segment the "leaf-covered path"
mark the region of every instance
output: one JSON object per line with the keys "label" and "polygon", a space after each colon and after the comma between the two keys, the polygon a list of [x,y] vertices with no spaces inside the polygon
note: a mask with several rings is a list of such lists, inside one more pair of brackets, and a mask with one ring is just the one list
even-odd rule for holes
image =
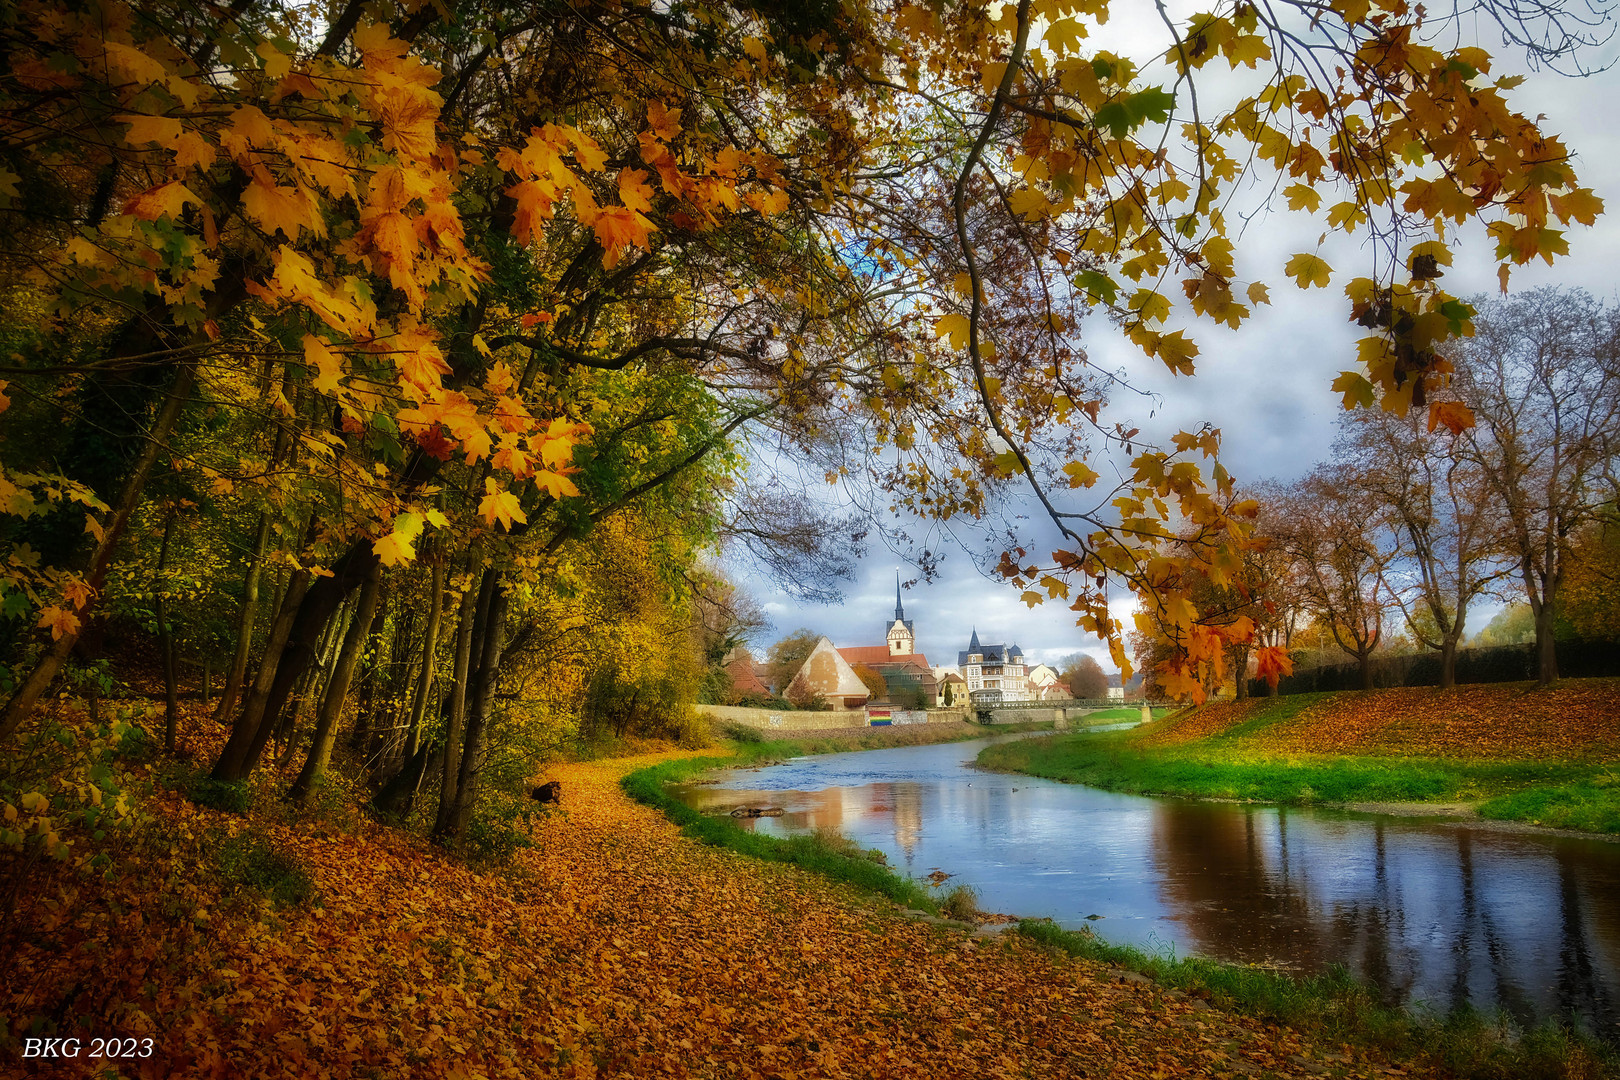
{"label": "leaf-covered path", "polygon": [[[685,839],[657,812],[627,800],[616,783],[625,772],[659,759],[645,757],[559,767],[567,811],[544,822],[515,879],[477,875],[397,833],[367,825],[360,837],[282,826],[272,831],[311,870],[322,907],[210,913],[209,885],[174,858],[166,895],[129,891],[97,915],[82,908],[56,931],[81,959],[77,979],[97,979],[96,991],[72,1008],[101,1034],[153,1036],[155,1056],[119,1064],[124,1076],[400,1077],[638,1076],[767,1078],[1385,1076],[1388,1067],[1145,984],[1116,981],[1100,966],[1050,957],[1023,938],[975,940],[963,931],[909,922],[886,901],[863,897],[792,867],[761,863]],[[184,836],[237,820],[174,799],[158,810]],[[14,986],[69,981],[61,955],[25,954]],[[90,1063],[21,1063],[13,1052],[5,1066],[28,1076],[86,1074]]]}

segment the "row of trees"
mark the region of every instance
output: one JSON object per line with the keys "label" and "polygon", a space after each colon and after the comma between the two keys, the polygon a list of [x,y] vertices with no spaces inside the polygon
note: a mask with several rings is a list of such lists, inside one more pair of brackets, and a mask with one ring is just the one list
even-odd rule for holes
{"label": "row of trees", "polygon": [[[1270,543],[1248,555],[1237,583],[1222,593],[1228,612],[1254,620],[1261,638],[1292,649],[1307,635],[1326,639],[1360,665],[1364,685],[1371,687],[1373,657],[1399,632],[1440,656],[1440,686],[1454,685],[1457,649],[1466,640],[1469,614],[1483,598],[1524,603],[1531,617],[1540,682],[1558,678],[1555,632],[1559,617],[1593,637],[1614,633],[1620,608],[1620,559],[1616,558],[1620,480],[1620,311],[1580,291],[1547,288],[1509,298],[1478,299],[1473,336],[1447,355],[1454,368],[1444,399],[1468,408],[1477,422],[1460,432],[1377,409],[1345,413],[1331,459],[1292,484],[1258,485],[1259,527]],[[1245,657],[1233,657],[1241,694]]]}

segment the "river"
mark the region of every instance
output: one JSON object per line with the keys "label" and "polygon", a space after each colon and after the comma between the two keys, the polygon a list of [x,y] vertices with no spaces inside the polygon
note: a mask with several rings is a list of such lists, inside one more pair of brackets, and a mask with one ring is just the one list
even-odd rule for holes
{"label": "river", "polygon": [[891,866],[918,879],[937,869],[952,875],[942,886],[971,885],[985,910],[1052,919],[1069,929],[1088,925],[1105,939],[1177,956],[1192,954],[1304,973],[1338,962],[1381,989],[1387,1000],[1445,1011],[1466,1003],[1489,1011],[1501,1007],[1522,1023],[1572,1014],[1610,1042],[1620,1038],[1620,845],[1602,840],[1511,832],[1457,820],[1137,797],[1023,776],[986,773],[970,766],[988,740],[805,757],[766,767],[718,773],[719,784],[682,786],[676,793],[698,809],[781,806],[784,816],[744,822],[776,835],[830,826],[885,854]]}

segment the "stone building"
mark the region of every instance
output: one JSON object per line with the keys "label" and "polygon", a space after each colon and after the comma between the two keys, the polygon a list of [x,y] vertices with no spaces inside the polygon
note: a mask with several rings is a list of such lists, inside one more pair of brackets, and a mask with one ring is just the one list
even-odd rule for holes
{"label": "stone building", "polygon": [[971,702],[983,705],[1030,700],[1024,657],[1018,645],[981,645],[975,627],[967,649],[959,653],[958,666],[966,682]]}
{"label": "stone building", "polygon": [[819,698],[836,708],[862,708],[871,696],[868,688],[828,638],[822,636],[783,692],[787,699],[797,705],[809,704]]}

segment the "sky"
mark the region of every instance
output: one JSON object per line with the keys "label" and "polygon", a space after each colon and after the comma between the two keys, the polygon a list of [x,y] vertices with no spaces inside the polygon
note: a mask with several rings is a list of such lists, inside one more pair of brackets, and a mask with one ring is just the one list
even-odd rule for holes
{"label": "sky", "polygon": [[[1222,463],[1238,480],[1295,479],[1328,456],[1340,407],[1330,384],[1339,371],[1355,367],[1355,340],[1361,330],[1347,322],[1341,283],[1365,256],[1345,235],[1327,236],[1320,253],[1337,271],[1330,289],[1301,292],[1280,273],[1290,253],[1315,250],[1322,223],[1284,210],[1254,219],[1238,243],[1237,278],[1270,283],[1272,303],[1236,332],[1200,320],[1192,328],[1201,348],[1196,376],[1179,378],[1139,352],[1101,318],[1083,322],[1079,340],[1096,366],[1122,372],[1152,399],[1118,394],[1109,409],[1117,419],[1129,418],[1162,446],[1175,431],[1211,423],[1223,429]],[[1574,153],[1581,180],[1607,202],[1610,212],[1589,229],[1574,225],[1567,234],[1571,254],[1550,267],[1542,263],[1513,268],[1512,291],[1547,285],[1581,286],[1601,299],[1620,300],[1620,125],[1614,114],[1620,98],[1620,71],[1613,69],[1578,79],[1525,68],[1522,57],[1505,52],[1491,36],[1479,42],[1499,55],[1492,75],[1523,73],[1528,78],[1510,99],[1523,113],[1543,116],[1544,129],[1559,134]],[[952,664],[976,628],[982,643],[1018,643],[1032,662],[1055,663],[1076,652],[1089,652],[1112,672],[1105,646],[1075,628],[1072,613],[1060,602],[1028,609],[1013,586],[983,575],[966,554],[951,552],[935,580],[904,592],[905,614],[916,623],[917,647],[935,665]],[[781,636],[804,627],[827,636],[840,646],[882,644],[893,613],[896,569],[905,581],[921,577],[880,544],[873,544],[845,589],[841,606],[800,603],[744,561],[727,556],[726,569],[757,599],[773,624],[750,642],[757,656]],[[1496,261],[1483,229],[1461,235],[1443,286],[1460,296],[1497,290]],[[1501,606],[1497,603],[1469,613],[1469,633],[1479,630]],[[1122,597],[1113,612],[1127,621],[1133,603]],[[1595,61],[1613,61],[1614,47]]]}

